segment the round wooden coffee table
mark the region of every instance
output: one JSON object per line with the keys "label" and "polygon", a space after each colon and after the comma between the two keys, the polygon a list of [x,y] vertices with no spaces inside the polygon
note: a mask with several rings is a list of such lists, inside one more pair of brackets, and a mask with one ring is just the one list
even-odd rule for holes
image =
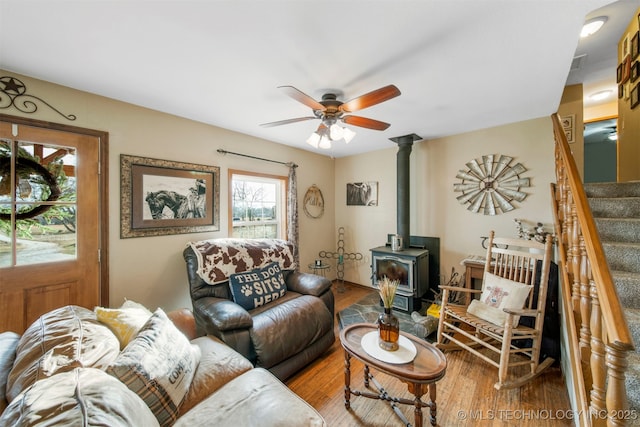
{"label": "round wooden coffee table", "polygon": [[[363,337],[373,331],[377,331],[377,325],[368,323],[357,323],[347,327],[340,333],[340,340],[345,354],[345,408],[350,409],[350,394],[389,402],[394,411],[407,426],[411,425],[404,415],[395,404],[399,403],[415,406],[414,415],[415,426],[423,426],[422,408],[430,407],[430,424],[436,426],[436,382],[444,377],[447,364],[444,354],[434,346],[411,335],[401,332],[401,335],[410,340],[416,346],[416,357],[409,363],[388,363],[371,356],[363,347],[361,343]],[[415,396],[414,400],[390,396],[376,380],[370,372],[370,367],[393,377],[407,384],[408,391]],[[373,382],[378,393],[354,390],[350,386],[351,375],[350,368],[350,360],[352,356],[364,363],[364,381],[365,387],[369,388],[369,381]],[[423,402],[421,398],[428,389],[429,402]]]}

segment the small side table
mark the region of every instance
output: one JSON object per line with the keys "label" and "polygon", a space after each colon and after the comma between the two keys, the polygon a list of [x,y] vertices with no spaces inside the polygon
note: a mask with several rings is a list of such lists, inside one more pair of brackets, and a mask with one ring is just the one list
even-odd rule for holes
{"label": "small side table", "polygon": [[[446,372],[447,362],[443,353],[433,345],[426,342],[404,332],[399,333],[414,343],[417,351],[415,358],[411,362],[402,364],[391,364],[378,359],[368,354],[361,344],[363,336],[372,331],[377,331],[376,325],[368,323],[357,323],[347,327],[340,333],[340,339],[344,352],[344,374],[345,378],[344,397],[345,409],[351,409],[350,399],[351,395],[386,401],[406,426],[412,426],[396,404],[402,404],[414,406],[414,427],[423,427],[423,417],[422,408],[429,407],[429,421],[432,426],[437,426],[436,415],[436,382],[443,378]],[[414,395],[414,399],[390,396],[386,390],[375,379],[370,371],[370,367],[391,376],[406,384],[409,392]],[[351,387],[351,360],[352,356],[364,364],[364,383],[367,390],[356,390]],[[373,384],[377,392],[370,391],[370,380]],[[421,398],[427,393],[429,401],[425,402]]]}
{"label": "small side table", "polygon": [[330,268],[330,264],[325,264],[317,265],[314,263],[309,263],[308,267],[311,273],[324,277],[326,277],[326,275]]}
{"label": "small side table", "polygon": [[[465,267],[465,289],[475,289],[474,284],[474,279],[482,279],[484,274],[485,262],[479,262],[466,260],[462,263]],[[469,305],[470,301],[471,294],[467,294],[466,297],[467,301],[465,302]]]}

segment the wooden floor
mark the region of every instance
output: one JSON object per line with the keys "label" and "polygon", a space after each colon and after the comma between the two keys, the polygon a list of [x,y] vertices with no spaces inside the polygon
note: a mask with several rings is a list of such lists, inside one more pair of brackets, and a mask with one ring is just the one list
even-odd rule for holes
{"label": "wooden floor", "polygon": [[[465,351],[446,352],[448,363],[446,376],[437,383],[437,420],[439,426],[575,426],[563,377],[559,367],[554,366],[537,378],[519,389],[496,391],[493,386],[497,378],[497,369]],[[287,386],[320,412],[330,427],[353,426],[399,426],[403,424],[386,402],[351,395],[351,410],[346,410],[344,404],[344,356],[338,337],[335,344],[320,358],[286,382]],[[374,291],[369,288],[345,283],[345,291],[340,293],[334,289],[336,300],[336,313]],[[413,398],[404,384],[384,374],[373,371],[374,376],[392,396]],[[363,389],[362,363],[352,358],[351,367],[352,378],[351,388]],[[413,424],[413,406],[399,405],[408,420]],[[428,409],[424,408],[424,426],[429,425]],[[339,327],[336,319],[336,336],[339,337]]]}

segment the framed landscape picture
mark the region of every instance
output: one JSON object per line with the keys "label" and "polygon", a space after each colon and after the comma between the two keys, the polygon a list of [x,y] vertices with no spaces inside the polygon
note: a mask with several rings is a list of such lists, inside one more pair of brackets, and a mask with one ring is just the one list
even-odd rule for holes
{"label": "framed landscape picture", "polygon": [[220,230],[219,215],[219,167],[125,155],[121,155],[121,238],[127,238],[214,231]]}

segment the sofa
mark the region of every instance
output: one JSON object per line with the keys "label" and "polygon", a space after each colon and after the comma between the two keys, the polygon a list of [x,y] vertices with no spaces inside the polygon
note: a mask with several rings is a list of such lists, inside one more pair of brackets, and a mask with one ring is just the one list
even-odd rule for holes
{"label": "sofa", "polygon": [[190,310],[186,309],[166,313],[160,309],[151,312],[139,305],[129,303],[117,309],[98,308],[91,310],[76,306],[66,306],[44,314],[21,335],[10,332],[0,333],[0,426],[106,425],[111,426],[191,426],[195,425],[236,426],[326,426],[325,421],[319,413],[265,369],[255,367],[245,358],[215,337],[209,336],[195,337],[195,321]]}
{"label": "sofa", "polygon": [[287,241],[275,239],[239,239],[227,238],[189,242],[183,252],[187,271],[194,314],[199,334],[215,336],[243,355],[255,366],[267,369],[281,380],[285,380],[326,351],[335,342],[334,325],[334,297],[329,280],[321,276],[297,271],[293,256],[294,247]]}

